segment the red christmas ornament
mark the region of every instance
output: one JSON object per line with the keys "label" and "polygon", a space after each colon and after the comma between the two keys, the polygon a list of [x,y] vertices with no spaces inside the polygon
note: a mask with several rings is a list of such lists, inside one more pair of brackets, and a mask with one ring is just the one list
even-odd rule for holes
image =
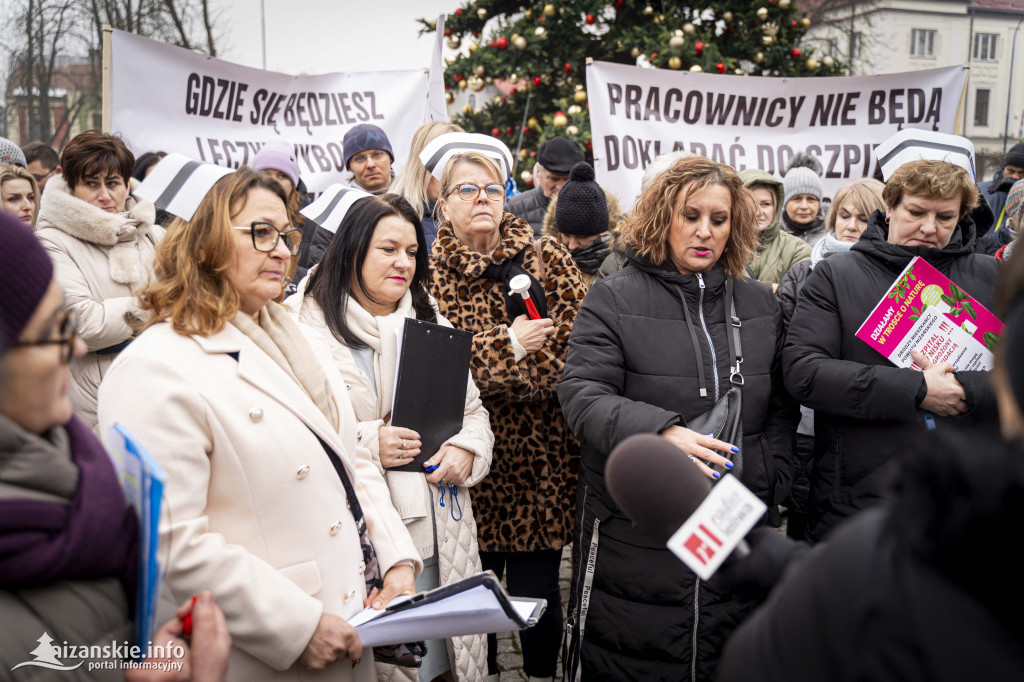
{"label": "red christmas ornament", "polygon": [[503,50],[507,49],[509,42],[506,37],[502,36],[497,39],[494,43],[495,47],[499,50]]}
{"label": "red christmas ornament", "polygon": [[500,129],[494,126],[491,130],[491,136],[494,137],[498,137],[500,134]]}
{"label": "red christmas ornament", "polygon": [[651,56],[652,59],[657,57],[659,53],[657,52],[653,52],[652,51]]}
{"label": "red christmas ornament", "polygon": [[463,80],[463,76],[459,74],[454,74],[452,77],[455,82],[457,83],[462,81]]}
{"label": "red christmas ornament", "polygon": [[593,149],[593,145],[592,141],[588,141],[587,143],[587,147],[588,151],[592,151]]}
{"label": "red christmas ornament", "polygon": [[461,15],[463,13],[463,9],[462,8],[457,8],[455,11],[456,16],[457,15]]}
{"label": "red christmas ornament", "polygon": [[542,22],[546,20],[546,16],[542,14],[538,17],[538,22]]}
{"label": "red christmas ornament", "polygon": [[798,22],[796,20],[792,20],[791,22],[791,26],[792,28],[796,28],[798,26]]}
{"label": "red christmas ornament", "polygon": [[724,63],[719,61],[716,65],[717,72],[721,74],[725,73],[726,68]]}
{"label": "red christmas ornament", "polygon": [[570,73],[572,70],[572,66],[570,62],[565,62],[564,66],[563,68],[566,73]]}
{"label": "red christmas ornament", "polygon": [[697,41],[694,46],[695,46],[696,55],[700,56],[702,55],[705,44],[703,41]]}
{"label": "red christmas ornament", "polygon": [[494,40],[490,40],[492,41],[489,41],[489,47],[493,48],[497,45],[496,44]]}
{"label": "red christmas ornament", "polygon": [[542,81],[541,77],[539,76],[535,76],[532,81],[534,86],[540,86]]}
{"label": "red christmas ornament", "polygon": [[518,90],[514,87],[510,89],[509,94],[512,95],[516,94]]}
{"label": "red christmas ornament", "polygon": [[514,134],[515,130],[512,126],[507,126],[506,129],[506,135],[510,136],[510,137]]}
{"label": "red christmas ornament", "polygon": [[479,38],[480,34],[479,31],[474,31],[472,34],[474,38]]}
{"label": "red christmas ornament", "polygon": [[615,0],[615,3],[614,3],[617,8],[621,8],[623,6],[624,2],[623,0]]}
{"label": "red christmas ornament", "polygon": [[446,27],[444,30],[444,36],[446,36],[446,37],[451,35],[451,29],[450,27]]}
{"label": "red christmas ornament", "polygon": [[565,115],[564,111],[559,110],[555,112],[555,116],[557,116],[562,115],[560,116],[565,116]]}
{"label": "red christmas ornament", "polygon": [[790,53],[792,58],[800,58],[802,53],[801,49],[796,47],[792,49]]}
{"label": "red christmas ornament", "polygon": [[593,25],[595,23],[595,19],[594,15],[590,14],[586,14],[585,19],[585,23],[589,25]]}
{"label": "red christmas ornament", "polygon": [[531,150],[530,155],[531,158],[536,157],[536,151],[532,151]]}

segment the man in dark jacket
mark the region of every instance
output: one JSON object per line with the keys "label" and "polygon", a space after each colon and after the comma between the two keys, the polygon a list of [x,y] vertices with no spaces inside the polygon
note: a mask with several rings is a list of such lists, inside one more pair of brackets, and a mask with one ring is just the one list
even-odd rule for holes
{"label": "man in dark jacket", "polygon": [[[975,186],[964,171],[962,184],[974,200],[961,205],[960,220],[945,237],[949,242],[932,246],[891,243],[889,215],[876,210],[865,232],[849,253],[836,255],[819,263],[808,277],[787,333],[783,364],[787,388],[800,403],[815,410],[815,456],[811,498],[809,538],[820,541],[841,520],[882,500],[891,459],[909,441],[921,435],[931,423],[941,430],[956,422],[988,429],[995,428],[994,399],[987,372],[957,372],[953,375],[962,388],[965,406],[932,415],[927,410],[932,395],[928,377],[913,370],[894,367],[890,361],[854,335],[912,258],[919,255],[990,310],[999,267],[996,259],[975,253],[975,226],[967,212],[978,200]],[[888,206],[901,177],[899,173],[888,181],[885,197]],[[923,165],[943,162],[922,161],[907,164],[909,173]],[[895,225],[899,206],[887,208]]]}
{"label": "man in dark jacket", "polygon": [[992,180],[980,184],[979,188],[995,216],[994,232],[1001,228],[1005,220],[1004,206],[1009,190],[1017,180],[1024,179],[1024,142],[1020,142],[1011,147],[1006,156],[1004,166],[995,173]]}
{"label": "man in dark jacket", "polygon": [[543,222],[551,197],[557,194],[568,179],[571,168],[576,164],[585,160],[583,151],[576,143],[564,138],[555,137],[542,143],[538,151],[537,160],[533,170],[533,180],[534,188],[513,197],[506,204],[505,210],[528,222],[534,230],[535,237],[539,238],[543,232]]}

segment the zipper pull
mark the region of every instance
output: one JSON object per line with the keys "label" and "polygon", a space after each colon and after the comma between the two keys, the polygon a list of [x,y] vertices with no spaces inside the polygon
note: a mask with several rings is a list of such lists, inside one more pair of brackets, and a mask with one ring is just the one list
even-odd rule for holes
{"label": "zipper pull", "polygon": [[705,289],[705,285],[701,273],[695,273],[698,280],[699,286],[701,290]]}

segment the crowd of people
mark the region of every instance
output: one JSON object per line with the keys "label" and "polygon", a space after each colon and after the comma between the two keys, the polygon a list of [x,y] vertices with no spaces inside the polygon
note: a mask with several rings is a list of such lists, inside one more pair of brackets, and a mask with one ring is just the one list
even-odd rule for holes
{"label": "crowd of people", "polygon": [[[902,142],[903,162],[880,167],[881,178],[852,178],[828,198],[816,159],[798,153],[781,177],[678,152],[653,160],[635,197],[617,197],[598,184],[582,148],[567,138],[550,138],[538,148],[531,191],[510,191],[514,155],[501,141],[441,121],[420,125],[401,169],[385,130],[370,124],[355,125],[342,140],[351,186],[337,189],[331,224],[318,222],[291,144],[270,140],[247,167],[212,174],[204,195],[173,215],[140,192],[167,155],[155,149],[137,157],[119,136],[90,130],[71,139],[59,155],[47,145],[0,142],[0,227],[15,253],[0,279],[0,622],[25,636],[0,642],[0,664],[9,669],[26,658],[39,631],[81,646],[130,638],[139,574],[140,526],[102,444],[117,423],[139,439],[167,474],[158,540],[163,572],[160,633],[186,648],[187,679],[496,680],[500,672],[493,632],[366,649],[348,620],[360,612],[488,570],[505,580],[509,593],[548,602],[538,624],[520,633],[524,671],[530,680],[568,680],[954,679],[969,672],[950,652],[961,635],[992,653],[992,679],[1020,670],[1023,630],[991,581],[979,586],[964,561],[1002,577],[1013,563],[992,535],[1024,510],[1024,471],[1019,464],[1024,371],[1014,351],[1024,340],[1024,260],[1011,256],[1024,216],[1024,142],[1013,147],[993,182],[978,185],[967,140]],[[604,468],[613,449],[633,434],[659,434],[713,482],[731,473],[767,505],[750,562],[704,582],[613,502]],[[913,351],[917,369],[898,368],[855,334],[914,257],[921,257],[1007,323],[993,370],[962,371]],[[396,334],[410,319],[465,330],[473,336],[461,429],[430,453],[418,431],[391,423],[400,345]],[[572,579],[565,613],[558,586],[561,556],[572,545]],[[998,467],[1000,482],[986,498],[985,473]],[[975,463],[964,455],[979,442],[990,444]],[[934,600],[953,600],[954,620]],[[164,679],[133,669],[129,679]]]}

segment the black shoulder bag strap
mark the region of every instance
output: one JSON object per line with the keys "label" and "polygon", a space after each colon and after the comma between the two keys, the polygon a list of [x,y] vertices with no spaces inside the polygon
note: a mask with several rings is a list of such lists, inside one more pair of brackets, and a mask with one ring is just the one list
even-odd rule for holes
{"label": "black shoulder bag strap", "polygon": [[482,276],[486,279],[502,283],[503,287],[502,293],[509,318],[509,323],[521,315],[529,315],[525,303],[521,296],[510,293],[509,283],[516,275],[526,275],[530,280],[529,295],[542,318],[548,317],[546,301],[546,296],[543,285],[530,273],[522,266],[527,249],[536,249],[535,245],[531,244],[512,257],[500,264],[493,264],[487,267]]}

